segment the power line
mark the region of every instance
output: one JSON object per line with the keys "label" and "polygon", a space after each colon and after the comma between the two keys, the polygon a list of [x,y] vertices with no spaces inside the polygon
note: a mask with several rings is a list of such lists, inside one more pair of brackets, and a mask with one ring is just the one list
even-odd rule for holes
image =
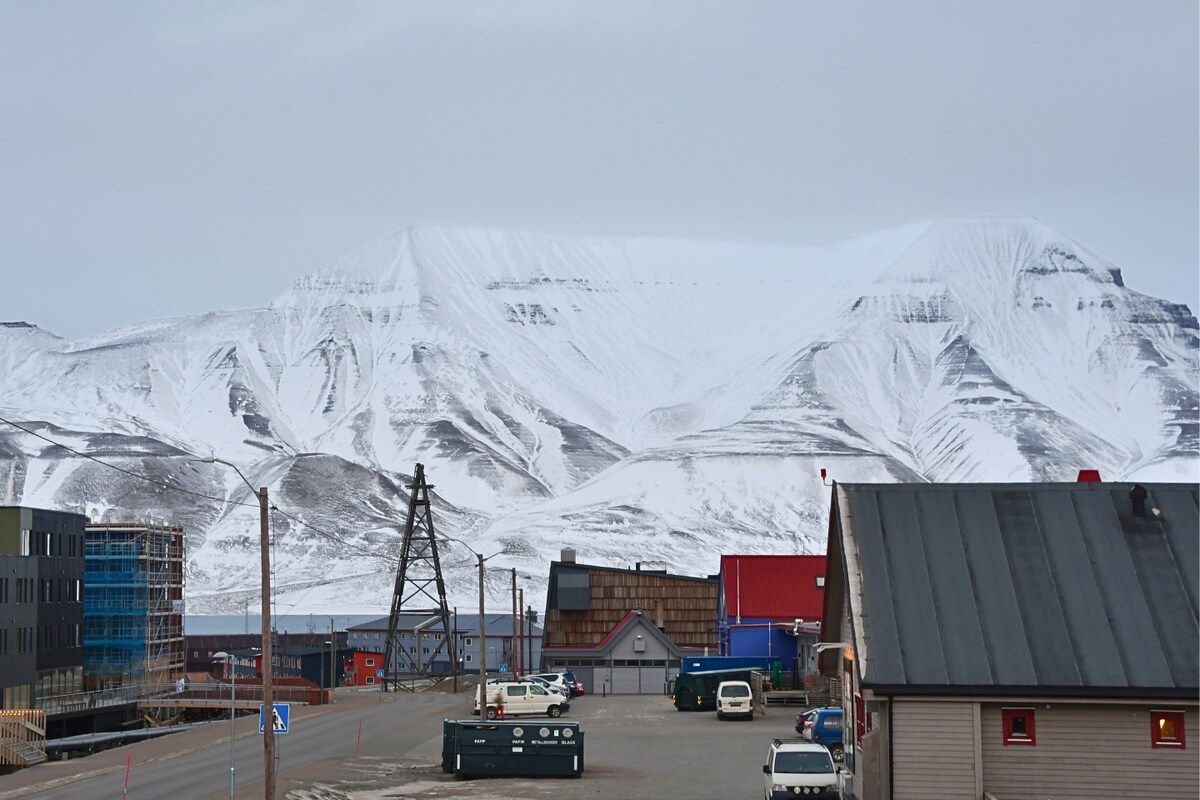
{"label": "power line", "polygon": [[103,461],[96,457],[56,441],[10,420],[0,417],[0,421],[26,433],[81,457],[95,462],[100,465],[157,486],[212,501],[257,508],[257,504],[246,503],[213,496],[165,483]]}
{"label": "power line", "polygon": [[[0,417],[0,421],[57,447],[133,478],[170,490],[179,492],[214,502],[259,509],[258,503],[248,503],[217,497],[166,483],[104,461],[92,455],[75,449],[10,420]],[[361,555],[354,556],[378,558],[391,561],[393,557],[381,552],[370,550],[319,528],[271,504],[270,510],[279,514],[320,536],[350,549],[360,551]],[[273,542],[276,537],[272,536]]]}

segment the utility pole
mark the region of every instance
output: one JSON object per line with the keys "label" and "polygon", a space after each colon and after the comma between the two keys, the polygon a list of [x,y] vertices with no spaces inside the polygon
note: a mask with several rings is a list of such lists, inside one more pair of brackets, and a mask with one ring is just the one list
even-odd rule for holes
{"label": "utility pole", "polygon": [[518,618],[519,609],[517,602],[517,573],[516,568],[512,568],[511,573],[512,607],[512,633],[509,654],[510,668],[514,673],[517,672],[517,663],[518,659],[515,654],[518,652],[519,645],[518,630]]}
{"label": "utility pole", "polygon": [[[524,674],[529,671],[525,661],[525,656],[523,644],[525,633],[525,621],[523,615],[520,615],[519,623],[517,649],[521,673]],[[523,587],[519,591],[518,609],[524,609],[523,591]]]}
{"label": "utility pole", "polygon": [[486,720],[487,696],[486,636],[485,610],[484,567],[484,556],[480,553],[476,553],[478,561],[479,617],[479,641],[480,685],[480,721]]}
{"label": "utility pole", "polygon": [[338,686],[336,666],[335,664],[336,638],[334,627],[334,620],[331,616],[330,621],[330,671],[331,677],[330,686],[332,690]]}
{"label": "utility pole", "polygon": [[453,675],[453,690],[456,695],[458,691],[458,681],[460,670],[460,665],[457,661],[455,655],[457,646],[458,634],[458,611],[456,605],[453,610],[453,633],[454,645],[450,648],[450,653],[452,660],[451,667]]}
{"label": "utility pole", "polygon": [[529,669],[532,671],[538,668],[534,666],[533,659],[533,611],[530,605],[527,610],[526,617],[529,627],[527,641],[529,659]]}
{"label": "utility pole", "polygon": [[275,756],[273,690],[273,667],[271,615],[270,552],[268,489],[262,486],[259,490],[260,512],[260,530],[262,601],[262,643],[264,726],[264,768],[265,800],[275,800]]}

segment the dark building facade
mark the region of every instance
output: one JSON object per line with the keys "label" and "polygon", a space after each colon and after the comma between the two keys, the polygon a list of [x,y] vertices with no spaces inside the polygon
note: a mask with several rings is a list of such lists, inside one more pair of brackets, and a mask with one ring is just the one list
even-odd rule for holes
{"label": "dark building facade", "polygon": [[36,708],[40,698],[81,691],[83,682],[82,648],[85,515],[12,506],[0,508],[0,693],[0,708]]}

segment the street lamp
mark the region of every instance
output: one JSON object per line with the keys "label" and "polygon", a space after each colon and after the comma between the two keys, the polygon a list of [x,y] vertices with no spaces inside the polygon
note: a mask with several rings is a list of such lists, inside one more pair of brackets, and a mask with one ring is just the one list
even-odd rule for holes
{"label": "street lamp", "polygon": [[503,550],[486,557],[476,551],[465,542],[457,538],[442,536],[443,540],[455,542],[461,545],[476,556],[478,568],[479,613],[480,641],[479,649],[480,663],[480,686],[479,690],[480,706],[480,719],[484,719],[486,715],[487,670],[486,647],[485,600],[484,575],[485,571],[484,562],[503,553]]}
{"label": "street lamp", "polygon": [[[262,694],[265,723],[263,727],[264,755],[264,800],[275,800],[275,746],[273,726],[274,717],[272,672],[273,668],[271,636],[270,592],[270,579],[268,491],[265,486],[257,490],[260,513],[260,529],[262,616]],[[191,459],[195,461],[223,464],[233,469],[251,491],[255,493],[254,487],[234,463],[214,457],[204,459]]]}
{"label": "street lamp", "polygon": [[226,677],[231,679],[230,740],[230,781],[229,794],[230,800],[235,800],[235,760],[234,749],[236,694],[236,672],[233,665],[233,654],[222,651],[213,654],[214,661],[224,661]]}

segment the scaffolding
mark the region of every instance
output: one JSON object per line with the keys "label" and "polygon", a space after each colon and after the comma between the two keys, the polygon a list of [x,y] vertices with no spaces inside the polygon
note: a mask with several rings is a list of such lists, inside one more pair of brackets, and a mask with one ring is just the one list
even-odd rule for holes
{"label": "scaffolding", "polygon": [[86,526],[85,558],[83,662],[86,687],[91,690],[138,686],[145,694],[166,689],[184,672],[183,624],[183,531],[182,527],[135,524],[95,523]]}

